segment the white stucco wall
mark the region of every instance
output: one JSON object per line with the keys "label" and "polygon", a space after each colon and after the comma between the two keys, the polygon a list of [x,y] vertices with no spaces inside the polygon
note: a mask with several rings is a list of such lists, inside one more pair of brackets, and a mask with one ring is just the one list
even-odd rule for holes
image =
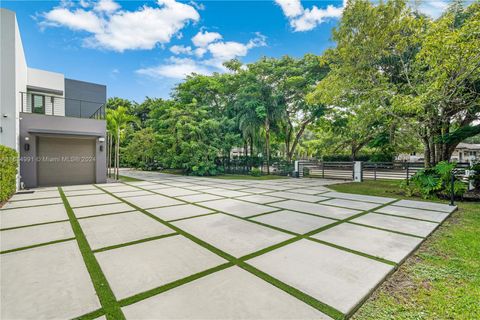
{"label": "white stucco wall", "polygon": [[[65,81],[63,74],[37,69],[32,68],[28,68],[27,75],[27,85],[29,86],[51,90],[55,90],[64,92]],[[60,96],[64,96],[64,93],[63,94]]]}
{"label": "white stucco wall", "polygon": [[[63,98],[65,95],[65,80],[63,74],[32,68],[28,68],[27,75],[27,84],[29,88],[35,88],[40,90],[28,89],[28,92],[41,94],[42,95],[48,95],[45,98],[45,113],[49,115],[64,116],[65,114],[65,101]],[[60,91],[62,94],[58,94],[49,92],[42,92],[41,89],[56,91]],[[32,110],[24,110],[28,112]],[[29,106],[28,102],[26,105]]]}
{"label": "white stucco wall", "polygon": [[17,134],[18,130],[18,122],[16,108],[17,109],[15,92],[16,88],[16,64],[15,60],[16,46],[16,21],[15,14],[11,11],[0,8],[0,46],[1,50],[0,59],[0,124],[1,128],[0,137],[0,144],[18,150]]}

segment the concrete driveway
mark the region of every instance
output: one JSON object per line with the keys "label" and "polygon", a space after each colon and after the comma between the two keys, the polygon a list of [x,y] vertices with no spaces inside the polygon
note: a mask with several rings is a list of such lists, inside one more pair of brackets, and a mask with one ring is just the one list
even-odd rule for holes
{"label": "concrete driveway", "polygon": [[439,204],[332,192],[326,186],[333,181],[310,179],[293,179],[260,181],[228,180],[188,177],[136,172],[144,181],[38,189],[30,193],[17,194],[0,210],[1,278],[1,319],[101,318],[126,319],[327,319],[349,317],[364,300],[455,208]]}

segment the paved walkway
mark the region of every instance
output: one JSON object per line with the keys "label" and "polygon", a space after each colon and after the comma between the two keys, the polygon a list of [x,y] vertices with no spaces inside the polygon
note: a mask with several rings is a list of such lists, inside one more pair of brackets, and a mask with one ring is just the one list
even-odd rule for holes
{"label": "paved walkway", "polygon": [[1,319],[10,319],[95,318],[126,319],[325,319],[349,317],[361,303],[454,209],[447,205],[332,192],[326,186],[333,181],[310,179],[296,179],[256,181],[211,179],[135,172],[136,176],[149,181],[39,189],[33,192],[17,194],[0,210],[1,280]]}

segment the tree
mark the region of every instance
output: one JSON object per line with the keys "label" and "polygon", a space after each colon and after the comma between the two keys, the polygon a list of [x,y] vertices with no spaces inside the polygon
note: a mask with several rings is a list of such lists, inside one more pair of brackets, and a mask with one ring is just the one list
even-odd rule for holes
{"label": "tree", "polygon": [[157,137],[152,127],[148,127],[134,133],[130,141],[124,150],[124,155],[126,162],[133,167],[137,168],[141,168],[146,170],[150,170],[155,169],[155,160],[158,156],[158,146]]}
{"label": "tree", "polygon": [[115,168],[114,173],[115,179],[119,180],[120,154],[120,143],[124,132],[127,127],[130,123],[138,123],[138,119],[131,115],[127,113],[128,109],[123,106],[117,106],[116,109],[107,109],[107,113],[106,117],[107,123],[107,127],[110,131],[110,135],[115,141],[115,154],[114,158]]}
{"label": "tree", "polygon": [[192,103],[186,104],[181,104],[175,101],[169,101],[155,106],[151,113],[151,126],[158,135],[159,160],[165,167],[183,169],[187,174],[198,175],[216,175],[218,171],[215,161],[219,154],[222,137],[218,120],[207,117],[208,111],[206,107],[198,105],[194,99]]}
{"label": "tree", "polygon": [[[395,131],[407,127],[417,132],[425,147],[425,165],[429,166],[442,160],[448,160],[459,139],[447,139],[454,132],[472,124],[479,116],[479,17],[479,3],[474,3],[460,14],[450,11],[435,22],[411,10],[405,0],[395,0],[374,4],[366,0],[349,1],[339,25],[333,32],[333,38],[337,43],[337,47],[328,51],[324,60],[332,70],[318,85],[315,91],[310,97],[315,102],[351,109],[356,113],[361,108],[365,113],[372,112],[383,115],[387,125],[396,124]],[[462,134],[462,139],[469,135]]]}

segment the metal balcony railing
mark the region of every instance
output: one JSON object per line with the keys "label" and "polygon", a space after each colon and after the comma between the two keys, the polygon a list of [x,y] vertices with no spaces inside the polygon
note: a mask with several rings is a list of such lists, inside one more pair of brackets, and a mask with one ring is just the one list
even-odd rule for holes
{"label": "metal balcony railing", "polygon": [[60,116],[82,118],[86,118],[102,120],[105,119],[105,104],[97,102],[83,100],[71,99],[56,96],[33,92],[20,92],[21,96],[21,112],[28,113],[32,113],[55,116]]}

